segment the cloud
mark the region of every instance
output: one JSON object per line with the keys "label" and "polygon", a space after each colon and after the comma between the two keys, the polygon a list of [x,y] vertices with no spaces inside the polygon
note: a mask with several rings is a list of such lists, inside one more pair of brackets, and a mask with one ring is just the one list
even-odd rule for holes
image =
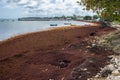
{"label": "cloud", "polygon": [[36,15],[53,16],[53,15],[55,16],[59,15],[57,16],[66,15],[71,15],[76,14],[81,15],[79,14],[83,15],[85,14],[82,14],[82,8],[84,8],[76,3],[76,2],[80,0],[0,0],[0,4],[1,2],[3,6],[4,5],[3,7],[10,8],[14,8],[12,9],[17,8],[23,8],[24,10],[24,14],[27,15],[34,15],[32,16]]}
{"label": "cloud", "polygon": [[27,4],[29,1],[30,0],[19,0],[18,4]]}

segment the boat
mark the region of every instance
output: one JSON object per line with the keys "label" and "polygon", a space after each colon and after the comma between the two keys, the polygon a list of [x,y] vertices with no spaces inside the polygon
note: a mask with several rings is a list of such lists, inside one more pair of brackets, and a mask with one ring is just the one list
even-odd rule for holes
{"label": "boat", "polygon": [[64,23],[64,25],[71,25],[71,23]]}
{"label": "boat", "polygon": [[57,24],[50,24],[50,26],[57,26]]}

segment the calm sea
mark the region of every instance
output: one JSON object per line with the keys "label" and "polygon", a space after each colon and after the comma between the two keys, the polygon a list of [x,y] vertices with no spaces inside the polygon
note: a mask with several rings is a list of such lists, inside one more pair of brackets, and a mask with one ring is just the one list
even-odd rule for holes
{"label": "calm sea", "polygon": [[[30,32],[41,31],[46,30],[53,27],[56,27],[69,26],[64,24],[65,23],[69,23],[77,25],[84,25],[89,23],[74,21],[16,21],[18,20],[12,21],[13,20],[9,21],[0,21],[0,41],[7,39],[14,36]],[[50,24],[57,24],[57,26],[50,26]]]}

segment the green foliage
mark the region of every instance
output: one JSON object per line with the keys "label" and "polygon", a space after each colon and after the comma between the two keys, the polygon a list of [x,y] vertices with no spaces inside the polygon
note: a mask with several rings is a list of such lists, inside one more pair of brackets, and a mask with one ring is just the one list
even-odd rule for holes
{"label": "green foliage", "polygon": [[85,15],[84,20],[92,20],[92,17],[90,16],[86,16]]}
{"label": "green foliage", "polygon": [[94,12],[98,13],[98,15],[102,16],[100,17],[108,21],[112,21],[110,20],[114,21],[115,20],[120,21],[120,0],[81,0],[81,2],[76,2],[79,3],[81,5],[87,6],[86,7],[85,11],[86,10],[90,10],[91,8]]}
{"label": "green foliage", "polygon": [[76,20],[77,17],[74,13],[73,16],[72,15],[71,19]]}
{"label": "green foliage", "polygon": [[99,18],[98,15],[94,15],[93,18],[94,19],[98,19]]}

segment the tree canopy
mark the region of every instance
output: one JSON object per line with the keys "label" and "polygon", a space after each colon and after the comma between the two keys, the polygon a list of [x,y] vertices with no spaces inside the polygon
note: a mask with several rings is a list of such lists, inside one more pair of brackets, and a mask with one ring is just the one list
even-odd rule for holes
{"label": "tree canopy", "polygon": [[91,9],[95,12],[99,14],[97,15],[100,15],[102,19],[109,21],[111,21],[115,20],[120,21],[120,0],[81,0],[81,2],[77,2],[81,5],[87,6],[86,7],[85,11],[86,10],[90,10]]}
{"label": "tree canopy", "polygon": [[87,20],[92,20],[92,17],[90,16],[86,16],[82,19]]}

